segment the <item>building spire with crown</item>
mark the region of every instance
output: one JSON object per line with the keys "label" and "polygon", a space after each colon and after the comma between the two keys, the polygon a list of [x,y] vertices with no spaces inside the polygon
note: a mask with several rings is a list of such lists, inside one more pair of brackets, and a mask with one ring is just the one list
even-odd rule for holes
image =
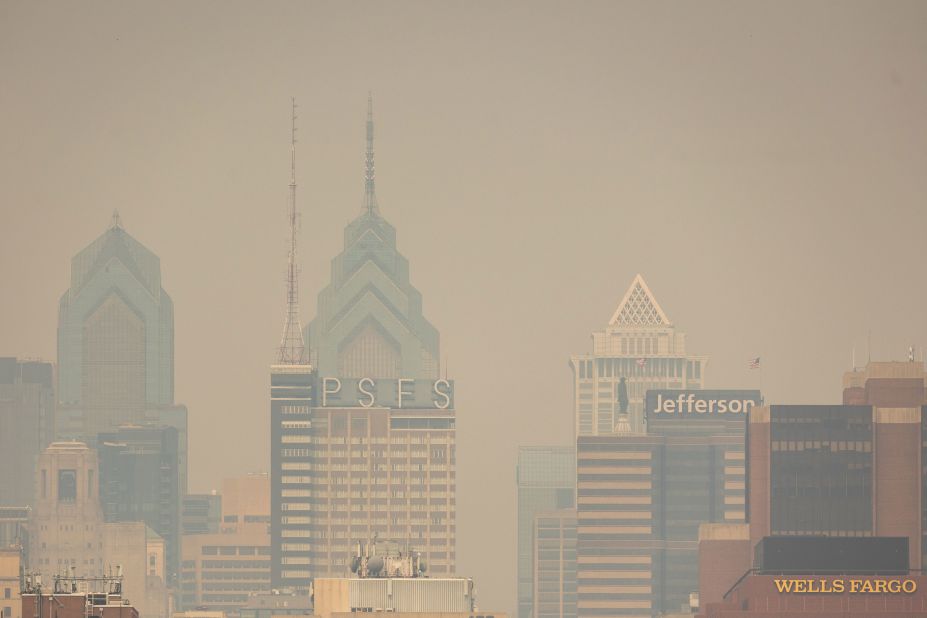
{"label": "building spire with crown", "polygon": [[118,210],[114,209],[112,216],[111,223],[111,228],[113,229],[122,228],[121,219]]}
{"label": "building spire with crown", "polygon": [[373,107],[372,96],[372,92],[368,92],[368,108],[366,128],[366,138],[365,175],[365,193],[364,212],[368,215],[379,214],[375,191],[375,175],[373,143],[374,137]]}
{"label": "building spire with crown", "polygon": [[291,167],[290,198],[290,207],[288,215],[290,226],[290,248],[288,257],[287,280],[287,311],[283,333],[277,356],[277,363],[291,365],[304,364],[305,348],[299,318],[297,248],[298,217],[296,207],[296,108],[295,97],[292,101]]}

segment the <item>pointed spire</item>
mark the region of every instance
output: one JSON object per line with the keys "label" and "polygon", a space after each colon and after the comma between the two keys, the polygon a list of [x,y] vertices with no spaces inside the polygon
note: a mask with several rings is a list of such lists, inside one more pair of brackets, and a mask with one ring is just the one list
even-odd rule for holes
{"label": "pointed spire", "polygon": [[113,229],[122,228],[121,219],[118,210],[114,209],[111,222],[111,228]]}
{"label": "pointed spire", "polygon": [[612,326],[668,326],[672,325],[652,293],[641,275],[637,274],[608,324]]}
{"label": "pointed spire", "polygon": [[296,108],[295,97],[292,101],[291,170],[290,195],[290,211],[288,215],[290,226],[290,247],[288,259],[287,280],[287,311],[283,333],[276,361],[281,364],[303,364],[305,355],[304,343],[299,318],[298,291],[297,241],[298,221],[296,206]]}
{"label": "pointed spire", "polygon": [[368,92],[368,108],[366,128],[366,139],[367,143],[366,147],[365,168],[365,197],[364,210],[368,215],[379,214],[375,191],[375,175],[373,142],[374,138],[373,106],[372,97],[372,92]]}

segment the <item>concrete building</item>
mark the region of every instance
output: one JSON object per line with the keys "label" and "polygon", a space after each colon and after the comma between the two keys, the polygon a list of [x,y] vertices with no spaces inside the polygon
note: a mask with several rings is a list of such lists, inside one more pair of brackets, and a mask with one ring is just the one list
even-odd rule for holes
{"label": "concrete building", "polygon": [[182,501],[181,526],[183,535],[202,534],[215,534],[219,532],[221,517],[221,495],[213,489],[213,493],[203,494],[188,494],[184,496]]}
{"label": "concrete building", "polygon": [[23,506],[31,504],[34,493],[34,470],[39,455],[54,439],[55,408],[53,364],[40,361],[22,361],[8,357],[0,359],[0,488],[0,506]]}
{"label": "concrete building", "polygon": [[760,402],[759,391],[659,390],[648,392],[645,402],[647,434],[579,436],[577,444],[577,611],[580,617],[617,616],[647,617],[674,612],[690,607],[690,595],[698,590],[698,528],[703,523],[745,522],[745,432],[747,412]]}
{"label": "concrete building", "polygon": [[112,224],[101,236],[72,259],[70,287],[60,299],[58,330],[58,391],[57,438],[77,439],[94,446],[100,433],[112,431],[122,424],[153,422],[175,426],[181,434],[182,461],[181,486],[186,490],[186,408],[174,405],[174,333],[172,301],[162,287],[159,258],[129,235],[122,226],[118,214],[114,214]]}
{"label": "concrete building", "polygon": [[172,585],[179,571],[181,526],[180,520],[182,491],[180,484],[181,463],[180,458],[179,433],[175,428],[166,426],[135,426],[125,425],[114,431],[102,433],[98,436],[97,447],[100,463],[100,496],[105,522],[142,522],[158,534],[164,541],[166,549],[166,583]]}
{"label": "concrete building", "polygon": [[34,506],[30,513],[30,544],[29,569],[42,575],[47,583],[56,575],[67,573],[73,566],[73,574],[80,576],[95,576],[103,572],[105,566],[103,546],[103,514],[99,497],[99,466],[96,452],[81,442],[54,442],[40,455],[36,472]]}
{"label": "concrete building", "polygon": [[[312,578],[346,574],[354,541],[374,537],[408,539],[425,553],[433,576],[453,574],[456,560],[456,431],[452,381],[440,377],[438,332],[423,316],[421,295],[410,283],[408,262],[397,250],[395,229],[381,216],[373,189],[372,110],[369,119],[365,202],[360,215],[345,228],[345,248],[332,262],[332,282],[319,293],[317,316],[309,325],[305,342],[312,364],[280,364],[272,368],[272,441],[274,586],[305,589]],[[297,354],[285,353],[279,358],[297,358]]]}
{"label": "concrete building", "polygon": [[707,357],[687,354],[685,335],[677,330],[664,312],[642,277],[638,273],[632,282],[605,329],[592,334],[593,348],[592,353],[572,356],[570,362],[573,373],[575,432],[577,437],[614,434],[620,424],[628,423],[621,429],[640,434],[645,432],[644,397],[649,389],[698,389],[703,387]]}
{"label": "concrete building", "polygon": [[106,523],[102,526],[105,573],[120,569],[123,575],[121,591],[123,596],[132,601],[133,605],[138,611],[140,618],[163,618],[170,615],[171,607],[166,579],[166,543],[160,536],[142,521],[116,523]]}
{"label": "concrete building", "polygon": [[[15,547],[21,547],[24,551],[24,555],[29,556],[29,540],[28,525],[31,509],[27,507],[0,507],[0,549]],[[33,484],[35,481],[35,475],[33,475]]]}
{"label": "concrete building", "polygon": [[538,513],[561,509],[570,509],[575,506],[576,476],[576,456],[574,447],[542,446],[519,447],[516,471],[517,513],[518,618],[531,618],[534,614],[535,559],[534,546],[535,517]]}
{"label": "concrete building", "polygon": [[577,616],[577,556],[576,545],[577,523],[575,508],[537,513],[534,518],[533,551],[533,595],[532,618],[571,618]]}
{"label": "concrete building", "polygon": [[22,618],[22,604],[20,596],[22,555],[19,548],[0,548],[0,615],[4,618]]}
{"label": "concrete building", "polygon": [[271,577],[269,520],[270,516],[270,480],[268,474],[250,474],[245,476],[227,479],[222,482],[222,523],[218,534],[197,534],[184,537],[181,582],[181,605],[184,610],[199,608],[236,614],[255,595],[266,595],[271,593]]}
{"label": "concrete building", "polygon": [[298,595],[294,593],[285,591],[275,591],[268,594],[255,594],[250,596],[244,606],[239,609],[239,618],[270,618],[288,616],[309,616],[313,614],[313,606],[308,595]]}

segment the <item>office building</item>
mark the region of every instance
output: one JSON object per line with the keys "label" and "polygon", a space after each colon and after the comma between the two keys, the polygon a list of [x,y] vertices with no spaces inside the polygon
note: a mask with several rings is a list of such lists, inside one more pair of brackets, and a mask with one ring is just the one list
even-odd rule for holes
{"label": "office building", "polygon": [[700,608],[699,618],[764,618],[774,616],[784,618],[815,616],[827,617],[908,618],[927,615],[927,577],[919,570],[911,570],[908,565],[908,537],[895,537],[776,536],[763,538],[756,546],[752,571],[746,573],[733,584],[721,600],[708,603]]}
{"label": "office building", "polygon": [[115,213],[110,228],[72,259],[70,286],[60,299],[58,329],[58,407],[56,435],[59,439],[77,439],[94,447],[99,434],[116,430],[120,425],[151,422],[173,426],[180,432],[182,490],[186,490],[186,408],[174,404],[174,330],[172,301],[161,286],[160,259],[126,232]]}
{"label": "office building", "polygon": [[750,512],[750,542],[753,547],[764,537],[778,535],[889,536],[908,537],[910,544],[910,568],[921,569],[923,550],[923,475],[924,435],[924,414],[921,406],[883,408],[865,405],[775,405],[755,408],[751,413],[749,426]]}
{"label": "office building", "polygon": [[535,565],[534,544],[535,517],[538,513],[562,509],[572,509],[575,505],[576,471],[575,447],[543,446],[519,447],[516,474],[517,506],[518,618],[531,618],[534,614],[534,595]]}
{"label": "office building", "polygon": [[[29,542],[28,523],[31,510],[30,507],[8,507],[0,506],[0,549],[15,547],[23,547],[24,555],[28,556]],[[35,481],[35,474],[33,474],[33,485]]]}
{"label": "office building", "polygon": [[315,578],[311,592],[315,615],[321,618],[343,618],[374,612],[385,612],[411,616],[441,616],[468,617],[477,611],[473,579],[461,577],[427,577],[429,568],[425,561],[425,555],[408,545],[397,541],[374,541],[356,544],[350,561],[352,576],[337,578]]}
{"label": "office building", "polygon": [[617,616],[649,617],[690,607],[690,595],[698,590],[698,529],[703,522],[741,523],[745,521],[745,437],[746,416],[760,401],[759,391],[721,390],[651,390],[645,398],[646,434],[579,435],[577,446],[577,612],[580,617]]}
{"label": "office building", "polygon": [[575,508],[555,511],[538,512],[534,517],[533,552],[533,597],[532,618],[569,618],[577,616],[577,557],[576,544],[577,522]]}
{"label": "office building", "polygon": [[[455,572],[456,502],[455,416],[452,381],[440,377],[438,332],[423,316],[421,295],[410,283],[408,261],[397,251],[395,230],[378,211],[373,179],[372,110],[368,115],[368,138],[365,200],[360,215],[345,228],[345,248],[332,262],[332,282],[319,293],[317,315],[308,328],[304,349],[292,341],[292,320],[288,317],[277,365],[272,368],[272,515],[274,586],[304,589],[312,578],[346,574],[354,541],[373,537],[407,539],[426,555],[430,571],[436,578]],[[304,365],[306,348],[313,363]]]}
{"label": "office building", "polygon": [[219,532],[221,517],[221,495],[213,489],[213,493],[203,494],[188,494],[184,496],[182,501],[181,524],[183,535],[204,534],[215,534]]}
{"label": "office building", "polygon": [[268,594],[256,594],[250,595],[247,601],[239,610],[239,618],[273,618],[279,616],[309,616],[313,614],[313,608],[309,595],[298,595],[289,591],[273,591]]}
{"label": "office building", "polygon": [[53,576],[70,572],[77,576],[93,576],[101,574],[105,567],[103,544],[103,517],[98,490],[99,468],[97,453],[81,442],[53,442],[39,457],[35,480],[35,495],[29,521],[30,538],[29,569],[43,576],[45,582],[50,582]]}
{"label": "office building", "polygon": [[20,548],[6,548],[0,547],[0,615],[4,618],[22,618],[20,593],[22,556]]}
{"label": "office building", "polygon": [[105,522],[143,522],[164,539],[166,550],[166,580],[168,585],[172,585],[179,571],[181,526],[180,521],[181,503],[179,437],[176,429],[172,427],[122,426],[116,431],[101,433],[97,441],[100,464],[100,497]]}
{"label": "office building", "polygon": [[575,432],[577,436],[611,435],[617,431],[645,434],[644,398],[647,391],[658,389],[701,389],[708,357],[688,355],[685,334],[676,330],[641,276],[637,274],[605,329],[592,334],[593,351],[588,354],[571,356],[570,364],[573,372]]}
{"label": "office building", "polygon": [[34,493],[34,471],[39,454],[54,440],[55,404],[53,367],[51,363],[39,361],[21,361],[14,358],[0,358],[0,488],[0,506],[23,506],[31,504]]}
{"label": "office building", "polygon": [[166,581],[166,543],[160,536],[142,521],[118,523],[105,523],[102,527],[104,563],[103,573],[122,572],[121,591],[124,597],[130,599],[137,610],[140,618],[162,618],[169,615],[171,606]]}
{"label": "office building", "polygon": [[241,477],[225,479],[222,484],[222,521],[219,533],[184,536],[181,581],[181,606],[186,610],[197,608],[236,614],[255,595],[271,594],[271,553],[269,528],[270,512],[270,480],[268,474],[251,474]]}

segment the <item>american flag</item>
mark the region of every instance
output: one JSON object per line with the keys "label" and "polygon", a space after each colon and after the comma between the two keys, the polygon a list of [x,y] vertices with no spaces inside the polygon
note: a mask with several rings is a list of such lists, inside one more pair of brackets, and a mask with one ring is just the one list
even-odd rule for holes
{"label": "american flag", "polygon": [[638,358],[636,361],[637,365],[641,368],[643,368],[646,364],[648,359],[644,358]]}
{"label": "american flag", "polygon": [[756,357],[749,360],[748,365],[749,369],[758,369],[760,366],[760,357]]}

